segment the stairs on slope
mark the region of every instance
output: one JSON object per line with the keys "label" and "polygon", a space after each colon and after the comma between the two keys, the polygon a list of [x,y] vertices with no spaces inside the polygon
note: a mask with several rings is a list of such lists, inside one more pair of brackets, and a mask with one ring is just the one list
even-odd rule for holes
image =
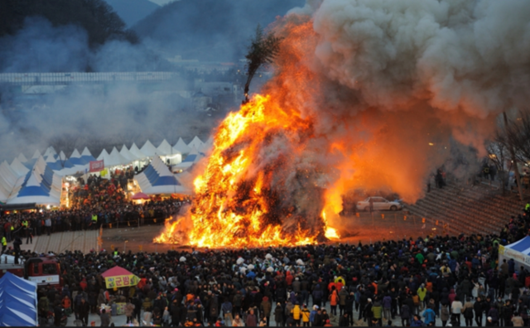
{"label": "stairs on slope", "polygon": [[458,235],[463,233],[467,235],[475,233],[486,234],[499,233],[506,223],[507,224],[511,216],[516,216],[521,213],[524,206],[515,195],[509,193],[503,197],[500,192],[492,189],[488,186],[482,184],[475,186],[460,186],[454,183],[450,183],[442,189],[434,188],[421,199],[414,204],[407,204],[405,207],[411,214],[420,216],[427,219],[443,221],[448,224],[447,232],[452,235]]}

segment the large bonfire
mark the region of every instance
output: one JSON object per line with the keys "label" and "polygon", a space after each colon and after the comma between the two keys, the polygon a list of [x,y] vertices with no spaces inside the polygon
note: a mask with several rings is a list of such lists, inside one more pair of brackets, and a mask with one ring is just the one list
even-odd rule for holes
{"label": "large bonfire", "polygon": [[[407,0],[385,1],[363,0],[308,0],[306,6],[277,21],[272,30],[282,41],[274,65],[274,75],[256,96],[223,121],[216,132],[213,150],[203,171],[195,180],[195,198],[186,215],[177,221],[168,223],[165,231],[154,241],[208,247],[252,247],[316,243],[327,238],[336,238],[343,193],[354,188],[388,189],[398,193],[407,201],[414,201],[422,195],[426,177],[439,165],[450,158],[456,158],[458,163],[465,163],[467,154],[455,150],[468,150],[470,145],[483,154],[485,138],[494,130],[495,118],[499,111],[530,102],[529,95],[522,86],[530,84],[529,66],[530,32],[527,21],[530,10],[528,2],[513,1],[443,2],[435,0]],[[474,169],[466,166],[462,172]]]}
{"label": "large bonfire", "polygon": [[303,54],[298,47],[300,38],[306,37],[310,30],[310,24],[293,28],[283,43],[277,70],[280,74],[265,89],[265,94],[255,96],[237,112],[230,113],[217,130],[213,149],[204,172],[194,180],[195,196],[187,217],[180,220],[191,220],[191,229],[182,229],[185,225],[182,221],[168,222],[166,230],[155,242],[185,243],[202,247],[226,247],[288,245],[303,245],[338,237],[335,230],[327,225],[323,211],[325,190],[322,179],[329,170],[316,161],[312,162],[304,154],[307,150],[307,140],[314,137],[314,117],[304,117],[297,104],[315,90],[297,90],[297,80],[311,80],[311,73],[296,64],[302,60]]}

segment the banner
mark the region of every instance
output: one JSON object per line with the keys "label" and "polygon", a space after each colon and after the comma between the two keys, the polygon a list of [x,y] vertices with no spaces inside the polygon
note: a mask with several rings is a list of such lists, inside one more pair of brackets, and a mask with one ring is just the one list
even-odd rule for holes
{"label": "banner", "polygon": [[91,161],[89,162],[90,168],[89,172],[98,172],[104,169],[104,160],[101,160],[97,161]]}
{"label": "banner", "polygon": [[109,289],[113,289],[114,287],[119,288],[123,287],[136,286],[140,280],[137,276],[130,274],[132,275],[127,275],[108,277],[105,278],[106,288]]}

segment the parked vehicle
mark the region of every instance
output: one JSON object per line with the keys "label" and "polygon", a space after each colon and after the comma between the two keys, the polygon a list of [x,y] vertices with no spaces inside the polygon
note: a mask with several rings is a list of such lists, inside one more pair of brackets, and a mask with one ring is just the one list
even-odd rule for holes
{"label": "parked vehicle", "polygon": [[394,211],[401,210],[402,206],[399,202],[393,201],[389,201],[382,197],[368,197],[367,199],[358,202],[356,206],[357,210],[362,211],[370,211],[370,204],[372,202],[374,211],[388,211],[386,210]]}
{"label": "parked vehicle", "polygon": [[30,258],[24,262],[17,264],[14,263],[14,256],[2,255],[0,258],[1,259],[0,268],[0,278],[7,272],[9,272],[24,279],[35,282],[39,285],[50,285],[59,290],[62,290],[63,282],[61,275],[60,264],[54,256],[47,256],[35,258]]}

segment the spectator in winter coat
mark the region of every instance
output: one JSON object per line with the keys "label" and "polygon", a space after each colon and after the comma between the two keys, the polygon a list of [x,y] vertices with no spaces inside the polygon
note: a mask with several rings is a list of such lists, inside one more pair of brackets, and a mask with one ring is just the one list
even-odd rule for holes
{"label": "spectator in winter coat", "polygon": [[311,313],[305,304],[304,305],[301,312],[302,320],[302,326],[307,327],[311,326],[310,325],[310,319]]}
{"label": "spectator in winter coat", "polygon": [[274,318],[277,325],[277,326],[282,325],[283,325],[284,319],[284,313],[281,303],[277,303],[274,313]]}
{"label": "spectator in winter coat", "polygon": [[455,297],[455,299],[452,303],[451,306],[451,310],[452,318],[454,318],[458,324],[459,326],[460,324],[460,318],[463,306],[462,302],[460,301],[458,297]]}
{"label": "spectator in winter coat", "polygon": [[411,327],[421,327],[423,326],[423,322],[420,319],[418,315],[414,315],[414,316],[411,322]]}
{"label": "spectator in winter coat", "polygon": [[489,321],[493,322],[494,325],[497,325],[499,320],[499,312],[497,308],[494,304],[492,304],[488,312],[488,319],[492,319],[487,321]]}
{"label": "spectator in winter coat", "polygon": [[409,325],[410,323],[411,313],[410,308],[407,304],[403,304],[401,307],[401,316],[402,326],[404,327]]}
{"label": "spectator in winter coat", "polygon": [[450,318],[450,312],[449,305],[445,304],[444,303],[441,307],[440,316],[441,322],[442,320],[442,325],[445,327]]}
{"label": "spectator in winter coat", "polygon": [[246,318],[245,323],[247,327],[255,327],[257,326],[257,322],[256,315],[255,315],[253,310],[250,310],[249,313]]}
{"label": "spectator in winter coat", "polygon": [[318,306],[316,305],[314,305],[312,311],[310,312],[310,316],[309,320],[312,326],[315,326],[315,317],[318,312]]}
{"label": "spectator in winter coat", "polygon": [[427,325],[434,325],[436,320],[436,316],[435,312],[431,308],[427,308],[423,313],[423,315],[422,315],[425,319],[424,323]]}
{"label": "spectator in winter coat", "polygon": [[226,326],[230,326],[232,322],[233,318],[232,315],[233,309],[232,304],[229,300],[228,298],[222,303],[221,308],[221,309],[225,323]]}
{"label": "spectator in winter coat", "polygon": [[132,323],[134,313],[135,305],[131,303],[130,299],[125,306],[125,313],[127,320],[126,324],[127,323]]}
{"label": "spectator in winter coat", "polygon": [[392,299],[388,293],[383,299],[383,309],[384,319],[387,320],[391,319],[391,315]]}
{"label": "spectator in winter coat", "polygon": [[382,308],[381,303],[377,300],[376,300],[373,305],[372,308],[373,319],[377,320],[379,326],[381,326],[382,322]]}

